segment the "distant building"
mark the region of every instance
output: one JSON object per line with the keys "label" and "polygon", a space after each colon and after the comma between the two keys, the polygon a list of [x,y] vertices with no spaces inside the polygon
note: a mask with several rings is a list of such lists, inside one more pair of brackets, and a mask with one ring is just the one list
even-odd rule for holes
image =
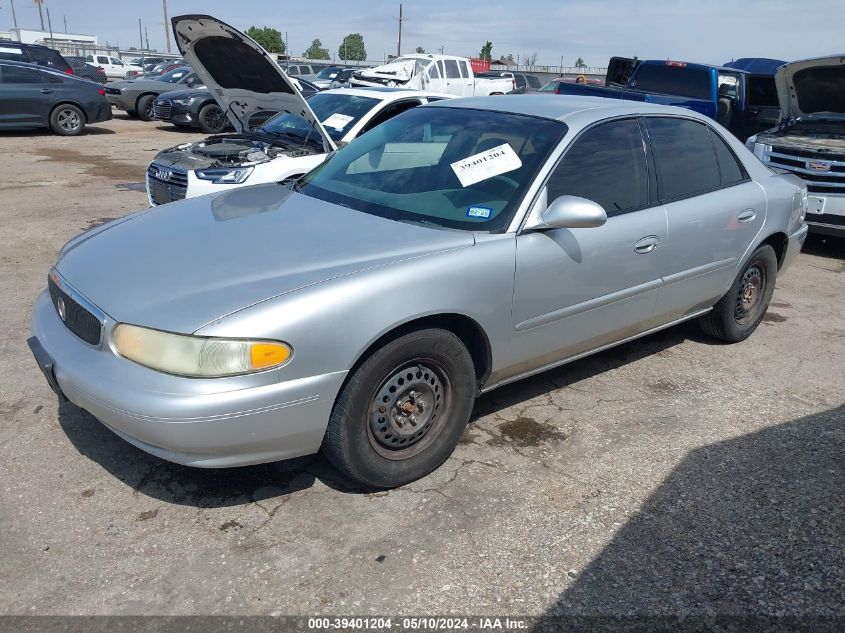
{"label": "distant building", "polygon": [[76,45],[82,45],[88,48],[96,48],[98,45],[98,40],[96,35],[62,33],[54,31],[52,34],[48,31],[37,30],[18,28],[12,28],[9,32],[10,40],[28,44],[38,44],[51,43],[57,45],[64,43]]}

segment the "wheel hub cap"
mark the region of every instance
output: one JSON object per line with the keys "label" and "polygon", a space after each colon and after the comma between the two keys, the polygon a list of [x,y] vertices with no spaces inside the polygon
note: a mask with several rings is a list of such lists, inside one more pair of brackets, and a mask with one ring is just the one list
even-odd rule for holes
{"label": "wheel hub cap", "polygon": [[373,439],[382,447],[389,450],[398,450],[405,449],[417,443],[427,434],[434,424],[440,411],[444,391],[442,382],[436,372],[421,363],[401,369],[393,374],[380,388],[371,406],[369,423]]}

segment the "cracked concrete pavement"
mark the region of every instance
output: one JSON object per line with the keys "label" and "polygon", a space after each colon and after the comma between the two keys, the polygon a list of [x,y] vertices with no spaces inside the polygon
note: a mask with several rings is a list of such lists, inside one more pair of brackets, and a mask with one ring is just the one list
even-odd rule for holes
{"label": "cracked concrete pavement", "polygon": [[0,135],[2,216],[0,376],[0,614],[369,614],[492,613],[528,615],[598,613],[845,615],[843,429],[843,353],[845,349],[845,244],[815,239],[779,282],[767,317],[750,341],[732,347],[712,343],[690,323],[506,387],[481,398],[457,451],[439,471],[404,488],[373,494],[359,493],[319,456],[229,471],[203,471],[170,464],[132,448],[74,405],[56,403],[26,347],[31,306],[61,245],[76,233],[146,205],[142,183],[145,166],[159,149],[199,136],[120,116],[76,140],[37,133]]}

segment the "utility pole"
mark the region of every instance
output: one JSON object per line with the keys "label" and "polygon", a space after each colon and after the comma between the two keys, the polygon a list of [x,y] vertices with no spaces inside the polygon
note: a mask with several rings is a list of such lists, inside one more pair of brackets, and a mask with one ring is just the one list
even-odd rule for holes
{"label": "utility pole", "polygon": [[48,6],[47,11],[48,24],[49,30],[51,43],[52,45],[53,35],[50,16],[49,8]]}
{"label": "utility pole", "polygon": [[40,20],[41,28],[42,33],[44,30],[44,21],[43,17],[42,8],[43,0],[34,0],[36,5],[38,6]]}
{"label": "utility pole", "polygon": [[63,14],[63,18],[65,33],[68,33],[68,29],[67,25],[66,14]]}
{"label": "utility pole", "polygon": [[167,7],[167,0],[163,0],[164,27],[165,35],[166,47],[167,53],[171,53],[171,45],[169,37],[169,25]]}
{"label": "utility pole", "polygon": [[441,45],[439,49],[441,55],[444,54],[444,45]]}
{"label": "utility pole", "polygon": [[141,68],[143,69],[145,65],[144,60],[144,43],[143,36],[141,19],[139,18],[138,23],[139,21],[139,37],[142,56],[141,54]]}
{"label": "utility pole", "polygon": [[402,24],[404,20],[403,15],[403,5],[404,4],[400,3],[399,16],[398,21],[399,25],[398,38],[397,53],[397,57],[401,57],[402,35]]}
{"label": "utility pole", "polygon": [[16,13],[15,11],[14,0],[10,0],[11,9],[12,13],[14,27],[17,28]]}
{"label": "utility pole", "polygon": [[148,52],[150,49],[148,34],[147,27],[144,27],[145,43],[145,47]]}

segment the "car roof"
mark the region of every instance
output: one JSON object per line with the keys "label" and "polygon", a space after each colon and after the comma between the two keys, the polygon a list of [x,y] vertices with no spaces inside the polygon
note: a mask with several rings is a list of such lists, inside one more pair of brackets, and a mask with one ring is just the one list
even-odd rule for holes
{"label": "car roof", "polygon": [[740,58],[724,64],[724,67],[743,70],[752,74],[769,75],[774,75],[777,68],[787,63],[786,61],[768,58]]}
{"label": "car roof", "polygon": [[558,95],[529,94],[524,95],[468,97],[436,102],[426,107],[443,107],[485,110],[525,115],[567,122],[574,120],[597,120],[621,116],[643,114],[659,114],[680,115],[707,121],[707,118],[691,110],[678,107],[601,97]]}
{"label": "car roof", "polygon": [[322,91],[322,93],[341,94],[374,98],[382,101],[386,101],[408,97],[435,97],[439,99],[453,99],[454,95],[434,93],[430,91],[416,90],[399,88],[365,87],[355,88],[338,88]]}

